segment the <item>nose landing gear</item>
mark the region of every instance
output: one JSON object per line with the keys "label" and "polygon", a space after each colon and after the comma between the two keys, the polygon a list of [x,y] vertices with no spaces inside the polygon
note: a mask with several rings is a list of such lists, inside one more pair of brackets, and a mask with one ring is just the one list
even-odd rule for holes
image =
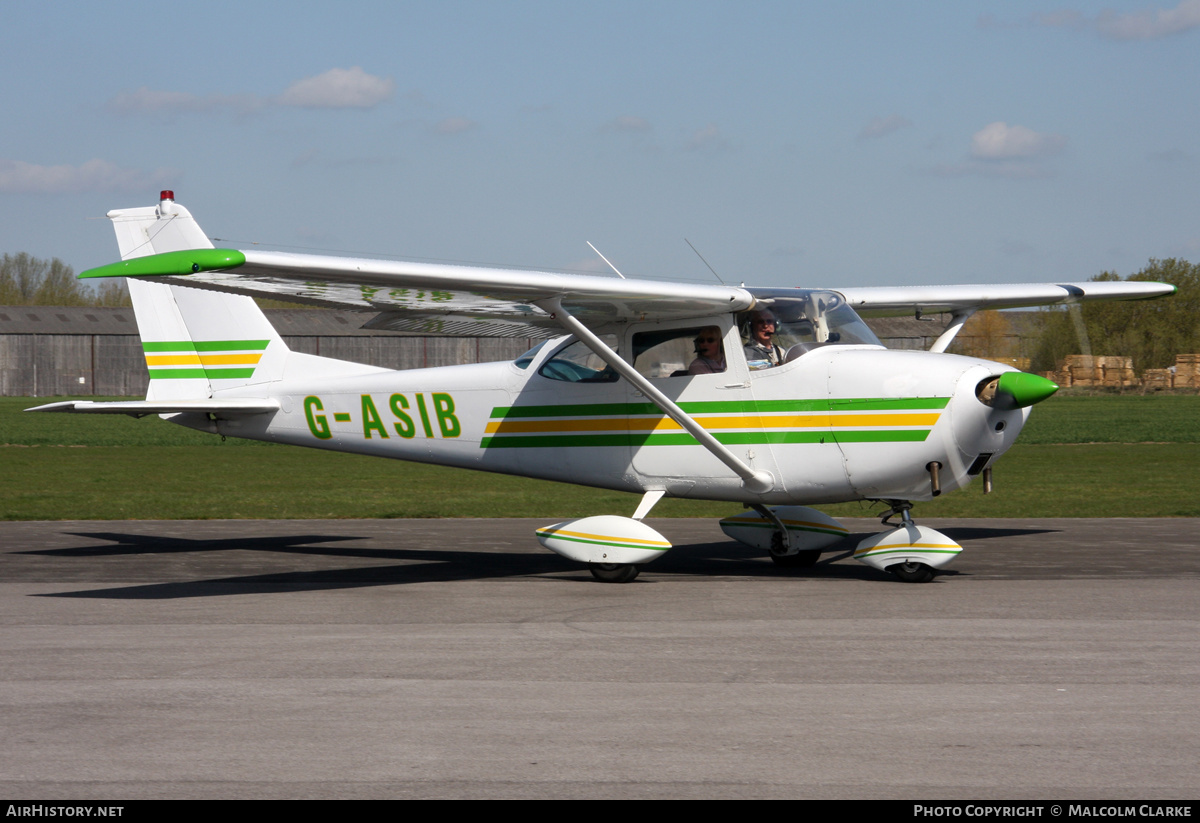
{"label": "nose landing gear", "polygon": [[887,500],[892,509],[882,518],[883,525],[888,525],[891,518],[899,514],[902,521],[899,526],[861,541],[853,554],[855,558],[874,568],[891,573],[903,582],[924,583],[932,580],[937,569],[945,565],[962,551],[962,547],[943,534],[931,528],[915,524],[910,513],[912,505],[909,501]]}

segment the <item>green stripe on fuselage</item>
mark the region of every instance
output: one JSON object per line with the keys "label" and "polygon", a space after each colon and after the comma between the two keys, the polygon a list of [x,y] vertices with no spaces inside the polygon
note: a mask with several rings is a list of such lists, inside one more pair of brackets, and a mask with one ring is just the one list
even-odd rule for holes
{"label": "green stripe on fuselage", "polygon": [[[526,435],[496,435],[482,438],[481,448],[528,448],[677,446],[698,445],[698,441],[688,432],[670,433],[564,434]],[[711,432],[718,442],[727,445],[749,445],[816,444],[828,442],[922,442],[928,437],[929,429],[915,430],[847,430],[831,431],[771,431]]]}
{"label": "green stripe on fuselage", "polygon": [[268,346],[270,340],[231,340],[227,341],[174,341],[142,342],[144,352],[218,352],[247,350],[261,351]]}
{"label": "green stripe on fuselage", "polygon": [[242,379],[249,378],[254,374],[255,368],[149,368],[149,379],[173,379],[194,378],[217,379]]}
{"label": "green stripe on fuselage", "polygon": [[[945,397],[923,398],[747,400],[681,402],[680,406],[687,414],[726,413],[757,414],[761,413],[896,410],[939,410],[945,408],[951,398]],[[491,415],[492,420],[515,418],[584,417],[666,416],[656,405],[648,403],[616,403],[495,407]]]}

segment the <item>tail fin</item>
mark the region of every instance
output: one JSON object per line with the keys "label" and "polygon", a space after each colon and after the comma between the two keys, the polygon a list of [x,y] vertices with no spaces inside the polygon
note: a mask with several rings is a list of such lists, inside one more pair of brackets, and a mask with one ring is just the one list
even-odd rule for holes
{"label": "tail fin", "polygon": [[[273,381],[282,377],[290,350],[252,298],[128,278],[128,283],[150,378],[147,400],[208,399],[220,391]],[[117,236],[122,260],[152,254],[213,246],[187,210],[173,202],[173,192],[163,191],[158,206],[108,212]]]}

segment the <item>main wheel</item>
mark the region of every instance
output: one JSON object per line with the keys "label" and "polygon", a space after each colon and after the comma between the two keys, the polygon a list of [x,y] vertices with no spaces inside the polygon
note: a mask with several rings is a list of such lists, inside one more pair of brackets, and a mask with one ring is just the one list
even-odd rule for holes
{"label": "main wheel", "polygon": [[783,568],[808,568],[814,566],[818,561],[821,554],[821,550],[808,550],[806,551],[801,551],[791,555],[782,555],[772,554],[771,558],[776,565]]}
{"label": "main wheel", "polygon": [[782,535],[777,530],[772,536],[770,555],[773,562],[781,568],[809,568],[817,563],[821,554],[821,550],[808,550],[789,555],[783,553],[786,551]]}
{"label": "main wheel", "polygon": [[602,582],[611,583],[625,583],[632,582],[639,575],[639,566],[632,564],[602,563],[590,563],[589,568],[594,578]]}
{"label": "main wheel", "polygon": [[888,566],[886,570],[895,575],[902,581],[913,583],[923,583],[930,582],[934,576],[934,570],[926,564],[917,562],[906,562]]}

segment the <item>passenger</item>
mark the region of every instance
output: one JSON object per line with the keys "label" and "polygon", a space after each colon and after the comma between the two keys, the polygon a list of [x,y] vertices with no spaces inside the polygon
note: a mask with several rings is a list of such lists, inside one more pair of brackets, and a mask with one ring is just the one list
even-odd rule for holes
{"label": "passenger", "polygon": [[772,338],[776,332],[777,323],[775,317],[768,311],[764,310],[751,313],[748,325],[748,341],[744,346],[744,351],[747,362],[751,369],[761,369],[781,365],[784,361],[785,354],[780,347],[772,342]]}
{"label": "passenger", "polygon": [[726,361],[720,329],[716,326],[709,326],[701,330],[694,341],[697,356],[690,365],[687,374],[692,375],[718,373],[726,371]]}

